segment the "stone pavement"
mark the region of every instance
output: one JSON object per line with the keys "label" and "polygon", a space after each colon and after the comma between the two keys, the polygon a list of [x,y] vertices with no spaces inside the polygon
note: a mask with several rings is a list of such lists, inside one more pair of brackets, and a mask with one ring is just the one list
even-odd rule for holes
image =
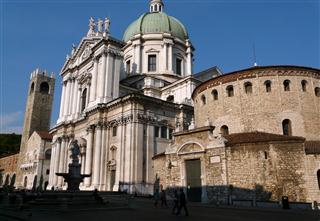
{"label": "stone pavement", "polygon": [[0,210],[0,221],[13,220],[53,221],[67,221],[74,220],[81,221],[122,220],[127,220],[131,221],[138,220],[147,220],[156,221],[164,220],[168,221],[173,220],[191,220],[204,221],[208,220],[231,221],[239,221],[243,220],[248,221],[288,221],[286,220],[295,221],[320,221],[320,215],[319,211],[288,210],[270,209],[237,208],[227,207],[214,207],[214,206],[189,203],[188,206],[190,217],[171,215],[171,208],[154,208],[152,200],[146,199],[136,198],[129,208],[125,207],[111,208],[96,208],[88,206],[88,209],[76,210],[61,209],[41,210],[33,210],[31,209],[22,211],[3,209]]}

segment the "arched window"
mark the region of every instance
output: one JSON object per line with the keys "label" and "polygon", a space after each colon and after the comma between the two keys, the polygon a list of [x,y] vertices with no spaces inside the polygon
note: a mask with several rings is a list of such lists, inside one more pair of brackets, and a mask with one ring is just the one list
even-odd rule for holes
{"label": "arched window", "polygon": [[246,95],[247,94],[251,94],[252,92],[252,83],[250,82],[246,82],[244,85]]}
{"label": "arched window", "polygon": [[221,135],[222,134],[224,136],[229,134],[229,131],[228,126],[224,125],[220,128]]}
{"label": "arched window", "polygon": [[306,92],[307,90],[307,81],[306,80],[302,80],[301,83],[301,87],[303,92]]}
{"label": "arched window", "polygon": [[285,91],[290,91],[290,80],[286,80],[283,82],[284,90]]}
{"label": "arched window", "polygon": [[267,93],[271,92],[271,81],[268,80],[264,82],[266,90]]}
{"label": "arched window", "polygon": [[205,105],[206,103],[206,98],[203,94],[201,97],[202,104]]}
{"label": "arched window", "polygon": [[316,87],[315,90],[315,96],[320,97],[320,87]]}
{"label": "arched window", "polygon": [[153,6],[155,7],[155,11],[158,11],[158,5]]}
{"label": "arched window", "polygon": [[320,188],[320,168],[317,172],[317,177],[319,190]]}
{"label": "arched window", "polygon": [[228,97],[233,97],[234,95],[234,90],[232,85],[230,85],[226,88]]}
{"label": "arched window", "polygon": [[46,150],[45,154],[45,158],[46,160],[50,160],[51,158],[51,149],[47,149],[49,150]]}
{"label": "arched window", "polygon": [[212,92],[212,95],[214,100],[218,100],[218,91],[214,89]]}
{"label": "arched window", "polygon": [[291,136],[292,134],[292,128],[291,121],[288,119],[286,119],[282,121],[283,136],[284,135],[286,135]]}
{"label": "arched window", "polygon": [[86,107],[87,93],[87,89],[85,88],[82,93],[81,98],[81,112],[83,112],[83,111]]}
{"label": "arched window", "polygon": [[40,92],[44,94],[48,94],[49,92],[49,86],[47,82],[42,82],[40,85]]}
{"label": "arched window", "polygon": [[171,95],[169,96],[168,96],[166,100],[169,102],[174,102],[174,97],[175,96]]}
{"label": "arched window", "polygon": [[162,7],[163,6],[159,5],[159,11],[162,12]]}
{"label": "arched window", "polygon": [[34,82],[32,82],[30,89],[30,93],[28,94],[32,94],[34,91]]}

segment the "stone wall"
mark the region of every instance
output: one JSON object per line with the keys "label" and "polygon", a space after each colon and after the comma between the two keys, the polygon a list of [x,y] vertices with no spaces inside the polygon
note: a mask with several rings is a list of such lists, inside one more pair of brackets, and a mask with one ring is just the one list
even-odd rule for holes
{"label": "stone wall", "polygon": [[304,158],[306,158],[305,163],[305,171],[306,187],[308,195],[306,199],[310,202],[312,202],[316,201],[319,205],[320,199],[320,184],[317,178],[317,173],[320,169],[320,154],[309,154]]}
{"label": "stone wall", "polygon": [[[307,140],[319,140],[320,134],[320,97],[316,96],[315,92],[315,88],[320,86],[320,77],[319,70],[300,67],[260,67],[232,73],[215,78],[204,83],[196,88],[193,97],[195,104],[195,118],[196,126],[200,127],[209,123],[219,129],[224,125],[228,126],[230,133],[238,133],[256,131],[260,131],[279,134],[283,134],[282,123],[283,119],[290,119],[292,126],[292,135],[306,137]],[[283,81],[290,80],[290,91],[284,91]],[[252,92],[245,93],[245,83],[252,83]],[[234,96],[230,97],[227,94],[227,87],[233,86],[234,92]],[[271,81],[271,91],[267,93],[265,82]],[[218,93],[218,97],[215,101],[212,93],[215,89]],[[303,91],[301,83],[304,79],[306,83],[305,91]],[[205,105],[202,100],[204,95],[206,101]]]}
{"label": "stone wall", "polygon": [[12,178],[13,174],[16,174],[17,168],[17,163],[19,156],[19,154],[16,154],[8,156],[1,158],[0,159],[0,173],[1,177],[0,181],[0,185],[1,187],[4,183],[7,175],[9,175],[10,179]]}

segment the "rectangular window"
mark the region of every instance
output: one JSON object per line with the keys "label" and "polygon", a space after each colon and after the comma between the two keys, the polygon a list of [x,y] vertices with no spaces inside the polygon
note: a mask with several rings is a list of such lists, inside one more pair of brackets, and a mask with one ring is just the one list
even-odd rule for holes
{"label": "rectangular window", "polygon": [[159,137],[159,127],[155,126],[154,129],[154,137]]}
{"label": "rectangular window", "polygon": [[167,140],[167,127],[163,126],[161,128],[161,138],[166,138]]}
{"label": "rectangular window", "polygon": [[178,58],[176,60],[176,73],[177,75],[181,75],[182,69],[181,65],[182,67],[182,60]]}
{"label": "rectangular window", "polygon": [[126,63],[126,73],[129,74],[130,74],[131,71],[130,70],[131,64],[129,63],[131,63],[129,59]]}
{"label": "rectangular window", "polygon": [[117,128],[115,125],[112,129],[112,135],[113,137],[117,136]]}
{"label": "rectangular window", "polygon": [[148,58],[148,70],[149,72],[153,72],[156,71],[156,55],[149,55]]}

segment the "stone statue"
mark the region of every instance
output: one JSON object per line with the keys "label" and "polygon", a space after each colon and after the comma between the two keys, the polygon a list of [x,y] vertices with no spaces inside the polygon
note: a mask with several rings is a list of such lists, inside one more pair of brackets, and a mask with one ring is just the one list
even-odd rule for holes
{"label": "stone statue", "polygon": [[98,32],[99,34],[102,33],[103,29],[102,31],[103,27],[103,21],[100,19],[99,18],[97,22]]}
{"label": "stone statue", "polygon": [[107,16],[105,19],[104,26],[105,24],[105,33],[108,34],[109,34],[110,30],[110,20]]}
{"label": "stone statue", "polygon": [[95,33],[95,23],[93,18],[91,17],[90,16],[89,23],[89,30],[87,34],[87,36],[93,36]]}
{"label": "stone statue", "polygon": [[71,157],[73,161],[78,161],[78,155],[80,154],[80,150],[79,146],[77,142],[77,140],[73,141],[71,149]]}

